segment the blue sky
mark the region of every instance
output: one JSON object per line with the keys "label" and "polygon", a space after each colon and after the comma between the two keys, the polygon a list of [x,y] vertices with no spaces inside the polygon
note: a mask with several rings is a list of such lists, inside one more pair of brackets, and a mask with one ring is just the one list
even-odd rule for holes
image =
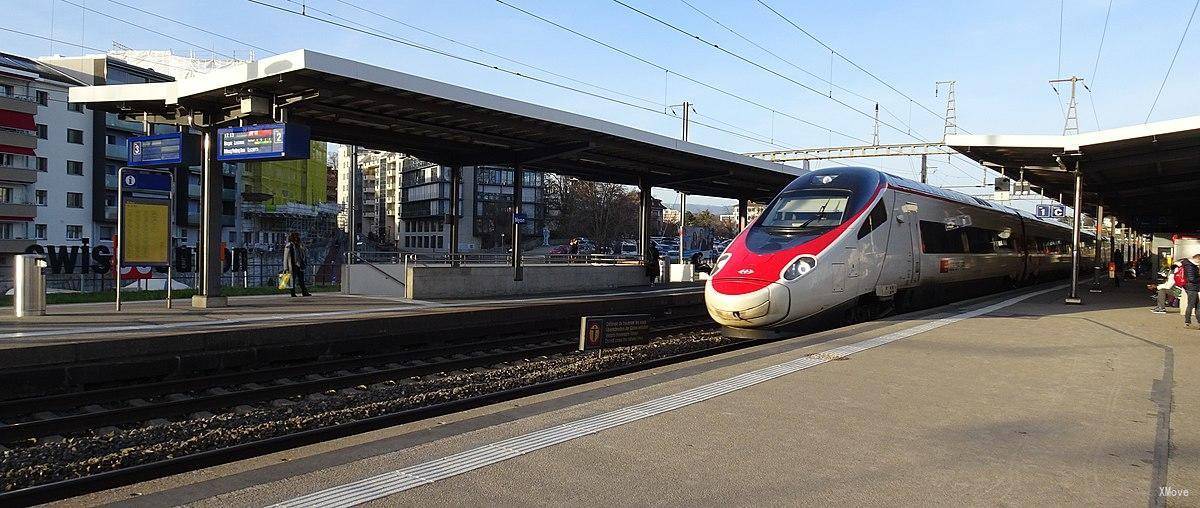
{"label": "blue sky", "polygon": [[[1066,89],[1057,96],[1046,81],[1059,75],[1060,6],[1062,14],[1061,74],[1086,77],[1092,92],[1081,91],[1079,125],[1085,131],[1144,122],[1193,7],[1195,0],[1113,0],[1099,65],[1095,66],[1109,0],[929,2],[824,2],[766,1],[773,7],[847,57],[938,114],[931,114],[844,61],[829,52],[753,0],[687,0],[695,7],[789,61],[780,61],[736,37],[678,0],[622,0],[627,3],[824,93],[831,86],[796,69],[793,64],[873,101],[834,88],[833,96],[862,111],[871,111],[877,100],[885,110],[880,118],[906,132],[880,127],[882,143],[940,139],[945,95],[934,96],[934,81],[957,80],[958,124],[974,133],[1061,133]],[[679,135],[679,120],[659,112],[663,105],[692,101],[701,121],[746,134],[758,141],[694,125],[690,140],[733,151],[863,144],[707,89],[553,27],[492,0],[414,1],[304,0],[307,5],[431,47],[572,86],[579,84],[429,36],[378,16],[364,15],[349,3],[534,66],[630,96],[589,89],[657,111],[629,107],[313,21],[242,0],[180,1],[120,1],[276,52],[308,48],[464,86],[600,118],[667,135]],[[806,121],[865,140],[872,138],[873,120],[823,96],[704,45],[609,0],[505,0],[678,72]],[[12,0],[0,25],[102,49],[117,43],[140,49],[167,49],[207,56],[211,50],[246,57],[250,47],[161,20],[107,0],[69,0],[173,36],[193,46],[89,12],[64,0]],[[1150,121],[1200,114],[1200,28],[1192,27]],[[0,31],[0,50],[30,56],[92,52]],[[960,157],[951,162],[935,160],[932,182],[943,185],[978,184],[982,170]],[[919,161],[893,158],[858,162],[913,177]],[[298,11],[301,0],[261,0]],[[673,192],[659,196],[673,202]]]}

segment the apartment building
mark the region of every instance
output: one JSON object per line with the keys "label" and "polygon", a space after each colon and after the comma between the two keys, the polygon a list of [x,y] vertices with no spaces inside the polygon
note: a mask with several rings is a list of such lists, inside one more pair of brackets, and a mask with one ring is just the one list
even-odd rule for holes
{"label": "apartment building", "polygon": [[[144,135],[144,128],[141,122],[121,118],[114,113],[94,112],[89,130],[85,131],[91,134],[91,193],[85,200],[92,212],[92,236],[102,241],[113,238],[117,207],[117,171],[127,163],[127,138]],[[137,66],[111,54],[94,54],[73,57],[55,56],[37,58],[38,62],[84,85],[126,84],[171,81],[176,79],[175,73],[185,77],[196,70],[192,68],[181,74],[182,64],[178,61],[164,62],[142,56]],[[173,234],[182,245],[193,245],[198,241],[201,212],[201,166],[193,166],[176,174],[176,230]],[[240,224],[238,185],[240,164],[222,164],[222,195],[221,216],[222,238],[232,242],[237,238]],[[154,133],[168,132],[177,127],[162,125],[154,126]]]}
{"label": "apartment building", "polygon": [[12,254],[21,253],[31,244],[58,245],[80,244],[84,238],[93,237],[90,201],[94,191],[91,182],[94,138],[89,135],[93,116],[90,110],[66,102],[68,87],[80,84],[76,80],[32,59],[0,52],[0,264],[10,264]]}

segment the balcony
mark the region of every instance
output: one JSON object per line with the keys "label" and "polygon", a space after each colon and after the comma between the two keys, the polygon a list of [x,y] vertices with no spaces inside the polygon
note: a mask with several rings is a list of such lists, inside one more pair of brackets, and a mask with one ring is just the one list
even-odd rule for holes
{"label": "balcony", "polygon": [[23,148],[33,149],[37,147],[38,138],[34,132],[0,129],[0,145],[5,145]]}
{"label": "balcony", "polygon": [[36,115],[38,106],[36,102],[28,97],[0,94],[0,109],[12,111],[27,114]]}
{"label": "balcony", "polygon": [[197,197],[201,196],[201,185],[197,184],[188,184],[188,197]]}
{"label": "balcony", "polygon": [[24,253],[26,248],[35,243],[35,240],[29,239],[0,239],[0,253]]}
{"label": "balcony", "polygon": [[117,218],[117,206],[105,206],[104,212],[104,216],[105,220],[111,221],[115,221]]}
{"label": "balcony", "polygon": [[111,189],[116,189],[117,187],[118,179],[117,175],[111,174],[105,174],[105,187]]}
{"label": "balcony", "polygon": [[33,169],[18,167],[0,166],[0,181],[22,183],[26,184],[36,182],[38,171]]}
{"label": "balcony", "polygon": [[128,160],[128,150],[125,144],[114,145],[106,144],[105,147],[105,153],[106,157],[124,161]]}
{"label": "balcony", "polygon": [[118,118],[116,114],[110,113],[105,113],[105,126],[109,128],[140,134],[144,133],[144,128],[142,123],[137,121],[122,120]]}
{"label": "balcony", "polygon": [[188,212],[186,218],[188,225],[199,225],[201,218],[201,213],[197,212]]}
{"label": "balcony", "polygon": [[0,203],[0,216],[14,218],[21,220],[32,220],[36,215],[37,206],[33,204],[15,203]]}

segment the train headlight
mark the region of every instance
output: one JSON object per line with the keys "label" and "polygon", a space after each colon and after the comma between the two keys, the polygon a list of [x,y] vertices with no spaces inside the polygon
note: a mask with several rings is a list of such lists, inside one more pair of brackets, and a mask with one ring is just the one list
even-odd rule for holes
{"label": "train headlight", "polygon": [[730,253],[723,253],[715,260],[713,272],[714,274],[718,271],[722,269],[732,256]]}
{"label": "train headlight", "polygon": [[815,268],[816,262],[814,257],[805,255],[797,257],[784,271],[782,275],[785,280],[795,280],[809,273]]}

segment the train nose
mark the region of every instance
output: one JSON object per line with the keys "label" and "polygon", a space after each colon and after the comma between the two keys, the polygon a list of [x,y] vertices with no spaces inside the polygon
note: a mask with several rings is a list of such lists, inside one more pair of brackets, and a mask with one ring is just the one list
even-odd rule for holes
{"label": "train nose", "polygon": [[710,279],[706,285],[705,294],[706,305],[710,315],[715,321],[725,326],[740,327],[756,327],[769,325],[785,318],[788,314],[790,303],[789,290],[781,284],[749,280],[727,279],[716,281]]}

